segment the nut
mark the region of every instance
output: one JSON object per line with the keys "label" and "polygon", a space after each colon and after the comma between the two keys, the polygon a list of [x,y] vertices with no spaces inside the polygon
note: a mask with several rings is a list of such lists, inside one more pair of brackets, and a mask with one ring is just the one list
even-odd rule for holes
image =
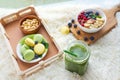
{"label": "nut", "polygon": [[20,23],[20,27],[21,31],[25,34],[32,34],[38,32],[39,29],[41,25],[40,19],[36,16],[32,15],[28,15],[28,16],[23,17],[23,19],[21,19]]}
{"label": "nut", "polygon": [[25,29],[30,31],[37,28],[38,27],[38,23],[37,19],[27,19],[24,21],[23,22],[21,26]]}

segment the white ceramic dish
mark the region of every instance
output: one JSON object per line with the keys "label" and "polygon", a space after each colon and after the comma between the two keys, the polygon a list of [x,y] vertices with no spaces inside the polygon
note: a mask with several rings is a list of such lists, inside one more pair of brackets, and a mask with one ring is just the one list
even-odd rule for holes
{"label": "white ceramic dish", "polygon": [[[85,32],[89,33],[93,33],[97,32],[103,28],[105,26],[107,19],[105,14],[102,10],[98,9],[84,9],[86,10],[82,10],[77,16],[77,20],[78,24],[82,31],[83,30]],[[102,17],[104,21],[103,25],[98,28],[87,28],[82,26],[78,21],[78,17],[81,12],[84,12],[82,11],[87,12],[88,11],[99,12],[99,13]]]}
{"label": "white ceramic dish", "polygon": [[16,49],[17,53],[17,55],[21,61],[28,63],[34,63],[39,61],[45,57],[47,53],[48,49],[46,49],[42,56],[36,59],[34,59],[30,61],[28,61],[24,60],[22,55],[20,51],[21,44],[18,44]]}
{"label": "white ceramic dish", "polygon": [[[17,45],[16,50],[17,55],[20,60],[27,63],[34,63],[39,61],[45,57],[48,51],[48,49],[47,47],[41,57],[39,57],[30,61],[28,61],[24,59],[23,58],[21,51],[21,46],[23,45],[19,42]],[[26,37],[23,37],[20,41],[24,38]],[[46,42],[45,38],[44,39]]]}

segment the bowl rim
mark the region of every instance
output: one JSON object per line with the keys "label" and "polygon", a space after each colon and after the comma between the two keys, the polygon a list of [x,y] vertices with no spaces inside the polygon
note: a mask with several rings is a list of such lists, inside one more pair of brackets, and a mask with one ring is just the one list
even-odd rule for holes
{"label": "bowl rim", "polygon": [[[86,8],[88,9],[84,9],[79,12],[76,18],[77,23],[81,29],[85,32],[90,33],[94,33],[102,29],[105,25],[107,21],[107,18],[104,12],[100,9],[90,8]],[[78,17],[81,12],[86,11],[92,11],[90,10],[95,11],[96,11],[100,13],[101,14],[102,14],[104,21],[103,25],[98,28],[89,28],[91,29],[83,27],[78,21]]]}
{"label": "bowl rim", "polygon": [[[19,40],[19,44],[18,42],[16,49],[16,53],[19,59],[24,62],[27,63],[35,63],[39,61],[44,58],[47,54],[48,52],[48,48],[46,48],[44,54],[43,52],[42,56],[36,59],[30,61],[24,60],[20,50],[20,48],[22,45]],[[24,36],[24,37],[20,39],[20,40],[24,38],[25,37],[27,36]],[[48,43],[46,39],[44,38],[47,43]]]}

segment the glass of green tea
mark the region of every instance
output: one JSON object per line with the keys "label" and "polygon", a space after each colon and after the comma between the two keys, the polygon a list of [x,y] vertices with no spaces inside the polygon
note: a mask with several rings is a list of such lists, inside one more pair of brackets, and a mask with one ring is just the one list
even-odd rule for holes
{"label": "glass of green tea", "polygon": [[71,42],[68,44],[68,46],[66,50],[64,50],[65,56],[64,55],[65,64],[65,68],[70,71],[73,72],[75,72],[79,74],[79,75],[83,75],[86,71],[87,70],[88,62],[90,55],[90,50],[87,44],[79,40],[75,40]]}

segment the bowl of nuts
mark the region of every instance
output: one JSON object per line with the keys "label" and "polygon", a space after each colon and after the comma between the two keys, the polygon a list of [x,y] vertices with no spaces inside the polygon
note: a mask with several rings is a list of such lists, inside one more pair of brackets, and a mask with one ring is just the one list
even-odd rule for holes
{"label": "bowl of nuts", "polygon": [[32,15],[28,15],[24,17],[20,20],[20,30],[25,34],[33,34],[38,32],[41,25],[41,20],[36,16]]}
{"label": "bowl of nuts", "polygon": [[103,28],[105,26],[106,22],[106,17],[105,13],[101,10],[97,9],[86,9],[82,11],[77,15],[77,20],[78,24],[82,31],[83,30],[85,32],[89,33],[93,33],[97,32]]}

